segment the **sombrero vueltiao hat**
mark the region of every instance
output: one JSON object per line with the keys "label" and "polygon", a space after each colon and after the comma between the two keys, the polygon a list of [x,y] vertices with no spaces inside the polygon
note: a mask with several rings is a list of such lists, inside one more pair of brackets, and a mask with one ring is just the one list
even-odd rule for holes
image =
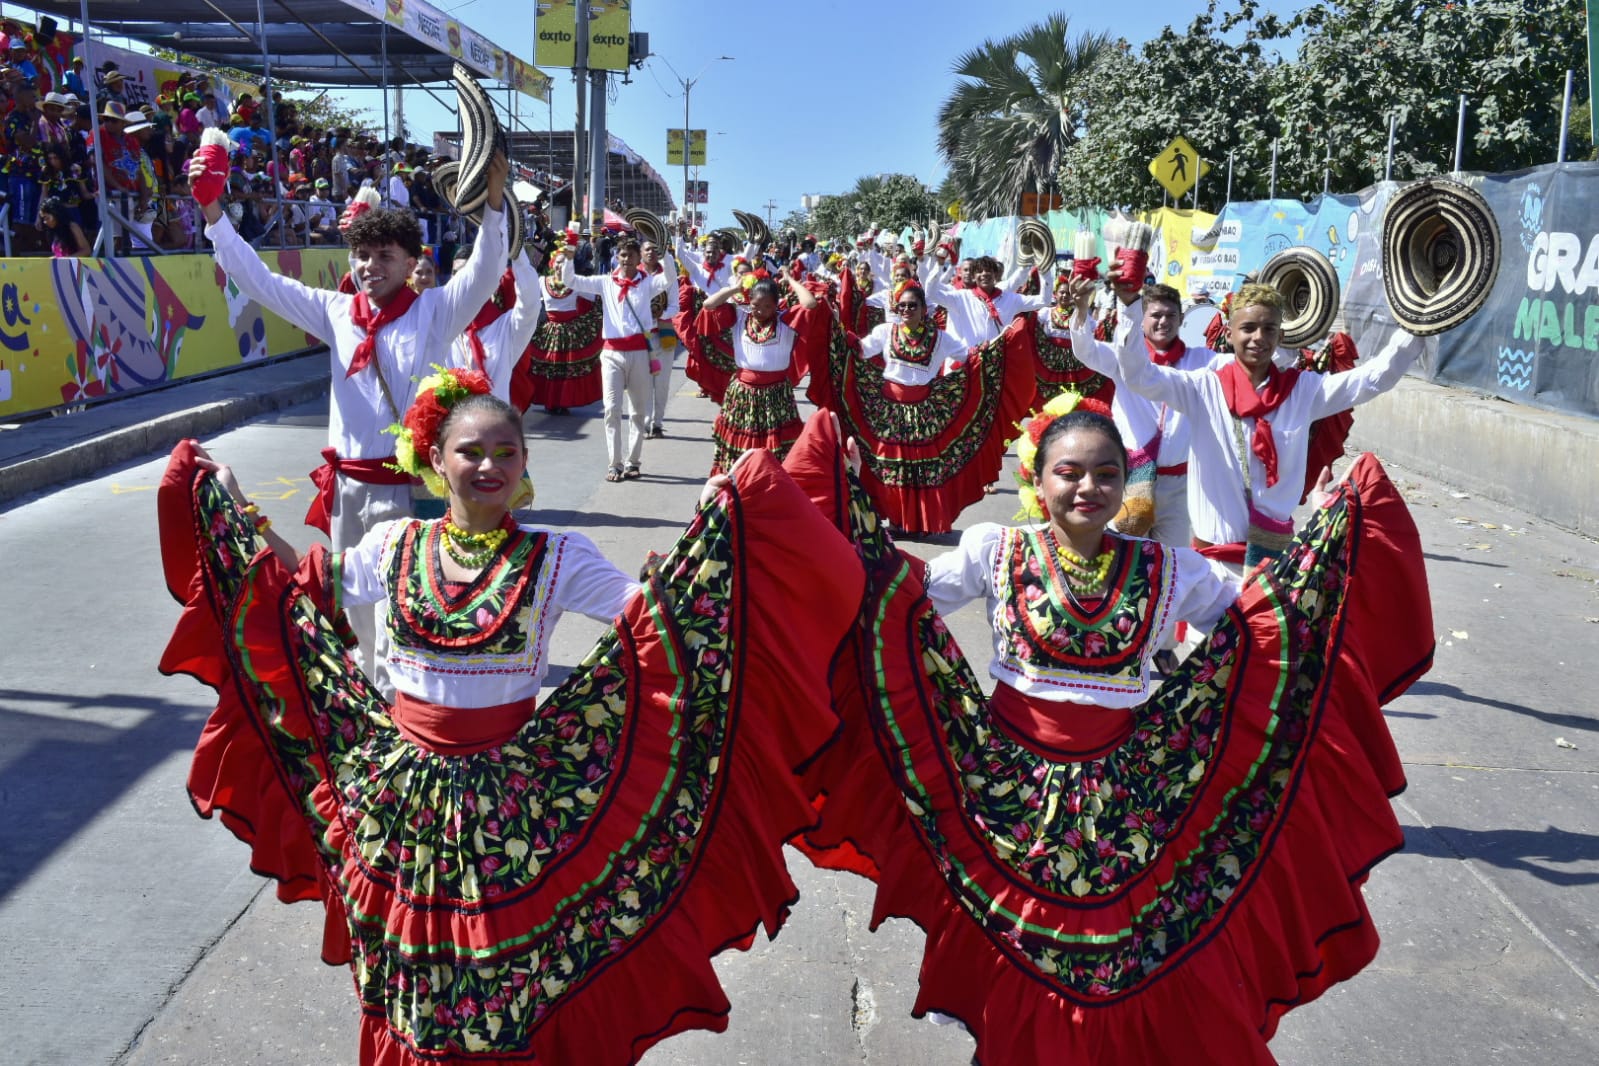
{"label": "sombrero vueltiao hat", "polygon": [[1396,323],[1417,337],[1437,334],[1456,327],[1478,311],[1491,293],[1500,263],[1500,236],[1494,213],[1480,194],[1457,181],[1429,178],[1399,189],[1388,203],[1384,217],[1382,239],[1382,268],[1386,297]]}
{"label": "sombrero vueltiao hat", "polygon": [[1325,255],[1310,247],[1292,247],[1272,256],[1258,272],[1260,282],[1274,287],[1282,294],[1285,303],[1280,342],[1286,348],[1301,348],[1320,342],[1330,332],[1340,305],[1340,285],[1334,266]]}

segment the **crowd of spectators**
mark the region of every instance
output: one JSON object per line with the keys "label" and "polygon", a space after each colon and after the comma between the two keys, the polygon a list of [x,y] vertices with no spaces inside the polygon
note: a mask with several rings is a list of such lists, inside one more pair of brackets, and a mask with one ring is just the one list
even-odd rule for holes
{"label": "crowd of spectators", "polygon": [[93,72],[98,115],[91,109],[82,58],[44,56],[33,36],[12,25],[0,37],[0,160],[0,197],[7,209],[12,254],[89,255],[106,219],[99,197],[97,171],[104,170],[106,200],[126,224],[119,228],[115,254],[192,250],[203,243],[201,222],[187,188],[186,167],[206,128],[224,129],[231,142],[232,171],[227,202],[238,231],[258,247],[341,244],[336,220],[362,184],[374,185],[386,202],[411,208],[421,219],[429,242],[454,241],[453,220],[432,182],[431,171],[443,159],[398,137],[389,141],[348,127],[323,128],[302,119],[296,104],[266,84],[234,96],[206,73],[185,72],[147,101],[112,62]]}

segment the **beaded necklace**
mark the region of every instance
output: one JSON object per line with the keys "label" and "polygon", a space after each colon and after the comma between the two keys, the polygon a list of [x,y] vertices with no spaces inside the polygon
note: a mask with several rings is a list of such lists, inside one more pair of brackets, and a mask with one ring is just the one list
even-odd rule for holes
{"label": "beaded necklace", "polygon": [[451,559],[464,569],[475,570],[480,569],[499,552],[509,537],[511,520],[509,514],[503,519],[501,525],[491,530],[480,532],[470,532],[462,529],[454,523],[452,515],[447,512],[443,519],[444,525],[442,543],[445,551]]}
{"label": "beaded necklace", "polygon": [[1094,597],[1102,594],[1117,554],[1115,543],[1107,536],[1102,541],[1102,551],[1091,561],[1085,559],[1069,547],[1061,543],[1052,527],[1046,530],[1049,539],[1064,578],[1070,591],[1079,596]]}
{"label": "beaded necklace", "polygon": [[1065,331],[1069,330],[1072,317],[1074,313],[1072,308],[1062,309],[1053,305],[1050,309],[1049,323],[1052,327],[1060,331]]}
{"label": "beaded necklace", "polygon": [[924,365],[929,364],[936,342],[936,331],[928,327],[925,321],[919,326],[914,328],[896,324],[893,333],[892,354],[894,358],[903,362]]}
{"label": "beaded necklace", "polygon": [[778,319],[775,315],[768,323],[763,324],[757,321],[754,314],[746,316],[745,335],[750,342],[757,344],[765,344],[771,341],[776,335],[778,323]]}

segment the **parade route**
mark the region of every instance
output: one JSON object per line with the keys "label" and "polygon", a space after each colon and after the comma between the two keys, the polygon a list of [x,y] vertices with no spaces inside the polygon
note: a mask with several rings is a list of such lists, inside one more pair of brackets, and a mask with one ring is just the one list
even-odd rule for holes
{"label": "parade route", "polygon": [[[11,963],[0,972],[0,1023],[7,1062],[22,1064],[354,1064],[358,1015],[347,971],[318,963],[322,914],[308,903],[285,908],[245,866],[246,850],[220,825],[195,818],[183,786],[190,752],[211,704],[210,691],[188,677],[162,678],[155,667],[179,610],[161,583],[153,497],[166,457],[149,454],[0,505],[5,610],[0,617],[0,937]],[[1599,626],[1599,545],[1394,466],[1426,547],[1438,647],[1433,670],[1386,710],[1411,786],[1396,802],[1407,848],[1376,867],[1366,891],[1384,947],[1364,973],[1287,1017],[1271,1049],[1288,1066],[1392,1062],[1468,1066],[1517,1059],[1561,1066],[1599,1062]],[[862,1063],[955,1066],[971,1061],[972,1041],[957,1028],[910,1018],[923,936],[897,919],[872,934],[870,886],[848,875],[815,870],[792,849],[787,855],[803,896],[779,939],[717,961],[733,1006],[728,1033],[676,1036],[643,1058],[651,1066]],[[711,460],[713,408],[679,372],[665,439],[646,442],[642,481],[607,485],[599,405],[559,418],[533,411],[526,420],[538,522],[583,531],[624,571],[671,543],[689,517]],[[297,547],[316,536],[299,522],[309,496],[308,472],[326,441],[326,398],[315,398],[204,437]],[[582,657],[602,626],[568,615],[553,644],[551,684]],[[1008,481],[959,522],[1009,521],[1017,505]],[[973,607],[950,620],[968,654],[987,653],[987,623]],[[170,391],[198,409],[217,385],[202,382]],[[952,535],[910,544],[921,555],[954,544]],[[1506,457],[1504,476],[1545,476]]]}

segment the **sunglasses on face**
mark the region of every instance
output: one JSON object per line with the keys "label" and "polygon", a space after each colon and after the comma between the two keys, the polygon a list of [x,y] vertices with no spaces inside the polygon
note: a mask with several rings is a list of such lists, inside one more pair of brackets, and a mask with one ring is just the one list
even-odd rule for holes
{"label": "sunglasses on face", "polygon": [[895,305],[895,310],[902,313],[914,311],[919,309],[923,306],[919,302],[913,301],[904,301]]}

